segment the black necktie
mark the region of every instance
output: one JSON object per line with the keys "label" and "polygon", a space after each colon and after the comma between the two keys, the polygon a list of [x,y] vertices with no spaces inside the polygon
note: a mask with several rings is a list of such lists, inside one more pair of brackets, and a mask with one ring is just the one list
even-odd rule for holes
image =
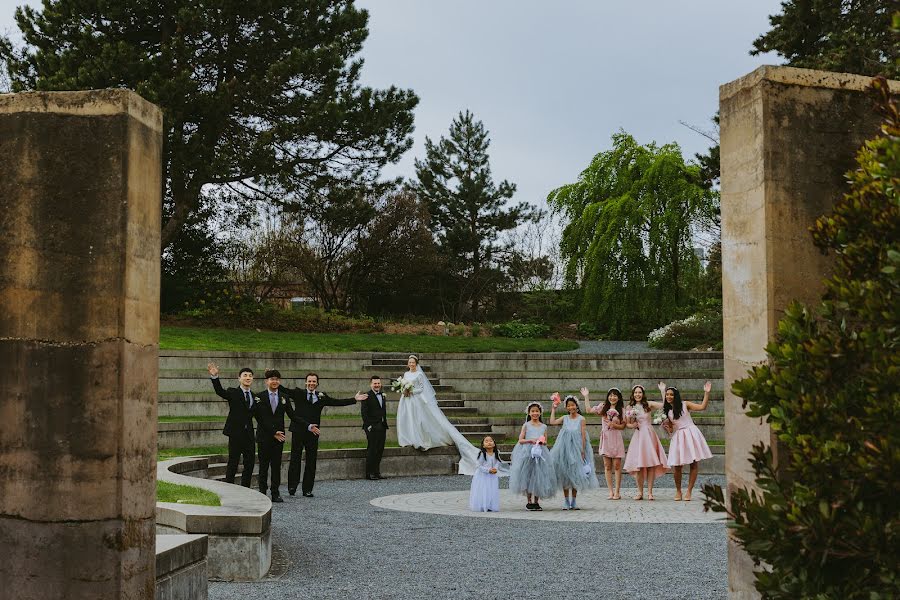
{"label": "black necktie", "polygon": [[249,390],[244,392],[244,393],[246,401],[248,402],[248,408],[252,408],[252,401]]}

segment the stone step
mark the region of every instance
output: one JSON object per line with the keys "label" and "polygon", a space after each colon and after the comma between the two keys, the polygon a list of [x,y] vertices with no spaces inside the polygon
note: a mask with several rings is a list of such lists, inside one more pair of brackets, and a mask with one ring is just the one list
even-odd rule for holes
{"label": "stone step", "polygon": [[476,415],[479,413],[478,409],[470,407],[448,407],[444,406],[439,403],[441,409],[448,417],[448,419],[452,415]]}

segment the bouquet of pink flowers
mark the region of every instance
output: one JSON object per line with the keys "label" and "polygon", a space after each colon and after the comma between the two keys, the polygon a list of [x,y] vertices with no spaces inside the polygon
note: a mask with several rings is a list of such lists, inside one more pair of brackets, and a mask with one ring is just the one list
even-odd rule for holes
{"label": "bouquet of pink flowers", "polygon": [[559,393],[558,392],[554,392],[551,396],[550,398],[552,402],[552,404],[554,408],[558,407],[561,402],[561,398]]}
{"label": "bouquet of pink flowers", "polygon": [[637,406],[632,406],[627,408],[625,412],[626,418],[630,421],[637,421],[640,412]]}
{"label": "bouquet of pink flowers", "polygon": [[611,408],[607,411],[606,415],[609,421],[612,422],[614,418],[615,419],[619,418],[619,414],[617,410],[613,408]]}

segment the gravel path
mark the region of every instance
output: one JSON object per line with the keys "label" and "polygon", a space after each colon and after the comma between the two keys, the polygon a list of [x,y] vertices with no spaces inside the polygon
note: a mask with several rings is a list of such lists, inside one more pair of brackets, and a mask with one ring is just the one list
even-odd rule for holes
{"label": "gravel path", "polygon": [[[362,598],[419,599],[564,598],[662,598],[722,599],[727,595],[727,562],[724,524],[635,524],[579,523],[471,518],[400,512],[378,508],[368,503],[372,498],[396,494],[467,489],[468,477],[415,477],[372,482],[361,480],[319,482],[315,498],[289,497],[273,509],[273,544],[290,560],[282,576],[255,583],[210,583],[209,600],[305,598],[352,600]],[[705,480],[725,484],[722,476],[700,476],[694,502],[703,500],[698,488]],[[662,477],[657,487],[672,487],[672,477]],[[626,476],[623,487],[634,485]]]}
{"label": "gravel path", "polygon": [[614,353],[652,353],[661,351],[649,347],[646,341],[620,341],[604,340],[600,341],[594,340],[589,340],[585,341],[578,341],[579,348],[566,352],[573,353],[597,353],[601,354]]}

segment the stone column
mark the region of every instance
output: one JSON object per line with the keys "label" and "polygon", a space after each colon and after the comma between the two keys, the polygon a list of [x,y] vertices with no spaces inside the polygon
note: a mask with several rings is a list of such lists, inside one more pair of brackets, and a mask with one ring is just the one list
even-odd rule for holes
{"label": "stone column", "polygon": [[152,599],[154,594],[156,404],[158,363],[162,113],[157,108],[128,90],[0,94],[0,366],[0,549],[0,596],[18,599]]}
{"label": "stone column", "polygon": [[[794,299],[813,305],[821,298],[831,259],[814,248],[808,228],[848,190],[844,174],[854,167],[855,154],[864,142],[876,135],[881,121],[865,91],[872,79],[854,75],[792,68],[765,66],[720,88],[723,293],[724,333],[726,468],[728,490],[752,487],[754,478],[748,459],[752,444],[762,441],[772,446],[778,462],[786,462],[765,423],[745,417],[741,399],[730,392],[731,383],[745,376],[750,367],[766,361],[765,347],[772,338],[785,308]],[[729,597],[735,599],[756,598],[751,561],[738,545],[729,539]]]}

